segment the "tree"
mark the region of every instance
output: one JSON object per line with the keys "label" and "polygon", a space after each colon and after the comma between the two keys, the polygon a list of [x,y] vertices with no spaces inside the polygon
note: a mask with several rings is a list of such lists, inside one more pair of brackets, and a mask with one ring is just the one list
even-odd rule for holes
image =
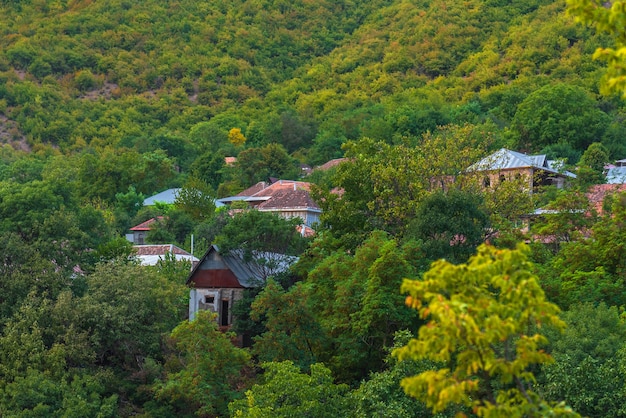
{"label": "tree", "polygon": [[604,171],[605,165],[609,163],[609,154],[607,149],[599,142],[593,142],[584,152],[579,162],[577,177],[578,182],[581,182],[580,177],[586,177],[584,182],[582,181],[583,185],[600,184],[605,182]]}
{"label": "tree", "polygon": [[[353,407],[350,416],[355,417],[374,417],[378,418],[389,417],[408,417],[421,418],[434,416],[423,402],[407,395],[399,385],[402,379],[414,374],[416,370],[425,371],[434,367],[435,363],[426,360],[416,361],[400,361],[390,354],[393,350],[406,344],[413,336],[408,330],[396,332],[393,347],[390,347],[389,354],[385,360],[387,366],[384,370],[372,373],[360,383],[359,387],[349,394],[348,402]],[[452,416],[458,411],[451,410],[444,414],[436,414],[437,417]]]}
{"label": "tree", "polygon": [[301,224],[300,218],[285,219],[274,213],[249,209],[234,215],[222,229],[214,240],[223,254],[236,254],[254,270],[258,271],[262,277],[266,278],[278,271],[285,270],[284,266],[292,264],[296,257],[304,250],[307,240],[299,234],[295,227]]}
{"label": "tree", "polygon": [[230,143],[237,147],[240,147],[244,145],[246,141],[246,138],[242,133],[240,128],[233,128],[229,131],[228,138]]}
{"label": "tree", "polygon": [[261,364],[265,370],[261,382],[256,384],[244,394],[247,398],[232,402],[229,406],[230,415],[234,417],[276,418],[285,418],[297,416],[307,416],[325,418],[333,418],[347,415],[350,407],[346,402],[345,397],[349,386],[343,384],[334,385],[331,371],[322,364],[318,363],[311,365],[310,374],[302,373],[299,368],[289,361],[282,362],[272,362]]}
{"label": "tree", "polygon": [[545,243],[549,242],[555,254],[560,249],[561,245],[582,238],[587,228],[592,225],[594,220],[592,208],[589,207],[589,201],[586,195],[578,191],[562,190],[558,190],[555,198],[544,207],[546,213],[537,218],[532,220],[531,232],[542,238]]}
{"label": "tree", "polygon": [[463,262],[473,253],[478,245],[484,241],[485,229],[488,224],[488,217],[481,208],[480,196],[454,189],[447,192],[435,192],[426,197],[419,205],[415,219],[410,225],[408,234],[423,241],[422,249],[430,260],[445,258],[453,263]]}
{"label": "tree", "polygon": [[242,370],[249,365],[250,357],[246,350],[235,347],[229,339],[235,335],[219,332],[214,314],[207,311],[200,311],[194,321],[184,321],[171,332],[171,343],[173,352],[166,365],[166,379],[154,387],[157,399],[173,404],[179,413],[193,413],[203,416],[226,416],[228,403],[237,397],[237,389],[243,378]]}
{"label": "tree", "polygon": [[514,128],[519,136],[518,147],[527,149],[540,150],[548,146],[560,143],[570,144],[575,150],[583,151],[592,143],[599,140],[602,136],[610,121],[607,115],[599,109],[595,99],[591,97],[587,91],[577,86],[566,84],[545,85],[529,95],[518,107],[512,122]]}
{"label": "tree", "polygon": [[434,133],[427,133],[420,139],[418,147],[407,144],[391,146],[385,142],[364,138],[358,141],[350,141],[344,145],[348,161],[338,166],[333,178],[332,187],[318,187],[313,189],[313,197],[320,205],[323,211],[320,217],[321,227],[339,238],[350,248],[355,249],[374,229],[382,230],[398,237],[406,233],[407,227],[415,217],[420,203],[429,193],[448,187],[452,179],[476,161],[490,143],[491,135],[480,132],[470,125],[441,128]]}
{"label": "tree", "polygon": [[476,254],[470,258],[467,264],[455,265],[442,260],[435,262],[422,280],[405,280],[401,290],[410,294],[406,300],[407,305],[419,311],[420,316],[428,322],[419,329],[418,337],[394,352],[400,359],[428,359],[440,364],[437,368],[403,379],[402,386],[409,395],[425,401],[427,406],[435,412],[445,410],[450,404],[463,404],[471,407],[478,416],[492,417],[507,416],[541,416],[548,413],[578,416],[562,405],[550,405],[530,389],[535,377],[529,368],[534,365],[551,362],[551,358],[542,348],[548,341],[540,331],[547,324],[561,329],[565,324],[558,317],[558,307],[547,301],[536,277],[532,274],[533,266],[527,259],[528,248],[521,243],[516,250],[499,250],[491,246],[481,245]]}
{"label": "tree", "polygon": [[626,373],[624,367],[624,341],[626,337],[626,325],[617,307],[609,307],[605,304],[580,303],[571,306],[569,310],[562,314],[562,318],[568,326],[563,333],[548,329],[547,336],[550,342],[548,349],[556,361],[541,366],[541,371],[537,377],[537,391],[551,401],[563,400],[583,416],[594,416],[615,417],[624,415],[623,405],[626,400],[623,388],[626,381]]}
{"label": "tree", "polygon": [[177,209],[183,211],[196,221],[203,222],[213,217],[215,212],[215,193],[212,187],[200,178],[190,177],[185,184],[177,194],[174,204]]}
{"label": "tree", "polygon": [[299,174],[295,160],[290,156],[282,145],[275,143],[271,143],[258,148],[250,148],[240,152],[237,158],[236,166],[242,172],[241,179],[243,184],[251,185],[259,181],[265,181],[271,177],[286,179],[297,178]]}
{"label": "tree", "polygon": [[563,245],[561,249],[546,268],[546,276],[551,280],[553,289],[551,297],[564,309],[571,304],[579,302],[604,302],[610,306],[623,306],[626,302],[626,298],[624,274],[626,270],[626,260],[623,256],[626,244],[626,230],[623,225],[626,218],[626,195],[622,193],[608,196],[605,200],[606,209],[602,216],[591,227],[591,236],[587,239],[583,239]]}
{"label": "tree", "polygon": [[567,0],[568,12],[576,17],[577,21],[594,26],[598,32],[607,32],[614,41],[614,48],[608,48],[598,47],[593,55],[594,59],[602,59],[608,63],[607,73],[603,76],[602,90],[603,94],[620,93],[626,97],[626,68],[624,64],[626,49],[626,34],[623,29],[626,16],[624,9],[624,1],[619,0],[608,3],[601,0]]}

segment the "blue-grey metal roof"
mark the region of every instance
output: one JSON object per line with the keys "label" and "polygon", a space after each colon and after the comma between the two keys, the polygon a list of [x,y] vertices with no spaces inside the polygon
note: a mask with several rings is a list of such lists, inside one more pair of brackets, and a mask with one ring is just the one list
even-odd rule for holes
{"label": "blue-grey metal roof", "polygon": [[622,167],[612,167],[607,170],[606,179],[607,184],[622,184],[626,183],[626,166]]}
{"label": "blue-grey metal roof", "polygon": [[[153,205],[157,202],[168,204],[172,204],[175,203],[176,198],[181,188],[172,188],[152,196],[145,199],[143,203],[144,206],[148,206]],[[221,207],[225,204],[221,202],[220,199],[215,199],[215,207]]]}
{"label": "blue-grey metal roof", "polygon": [[173,204],[174,203],[178,193],[182,189],[178,188],[169,189],[147,198],[143,202],[144,206],[154,205],[156,201],[157,202],[169,204]]}

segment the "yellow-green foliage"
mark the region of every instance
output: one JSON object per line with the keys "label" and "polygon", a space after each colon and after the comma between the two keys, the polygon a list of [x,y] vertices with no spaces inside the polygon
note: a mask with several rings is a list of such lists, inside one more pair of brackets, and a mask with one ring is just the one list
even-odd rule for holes
{"label": "yellow-green foliage", "polygon": [[428,322],[420,328],[418,337],[394,352],[401,359],[427,359],[441,363],[441,368],[403,379],[402,384],[407,394],[422,400],[435,412],[442,411],[451,404],[464,404],[472,407],[476,414],[483,417],[520,416],[540,416],[543,411],[552,410],[557,414],[572,414],[567,408],[549,406],[529,389],[529,384],[535,380],[529,366],[550,362],[551,358],[542,348],[547,342],[542,333],[542,327],[551,326],[562,328],[565,324],[558,318],[559,308],[547,301],[527,258],[528,248],[521,243],[516,250],[501,250],[483,244],[467,264],[454,265],[443,260],[437,261],[421,280],[405,280],[401,290],[409,294],[406,300],[407,305],[419,311],[421,317]]}

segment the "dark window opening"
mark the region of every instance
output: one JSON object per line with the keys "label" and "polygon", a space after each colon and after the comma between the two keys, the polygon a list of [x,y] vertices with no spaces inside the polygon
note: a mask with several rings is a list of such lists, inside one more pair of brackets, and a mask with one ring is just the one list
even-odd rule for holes
{"label": "dark window opening", "polygon": [[483,180],[483,187],[490,187],[490,179],[489,177],[485,177]]}
{"label": "dark window opening", "polygon": [[220,325],[223,326],[228,326],[229,324],[228,318],[229,314],[229,301],[227,300],[222,300],[221,318]]}
{"label": "dark window opening", "polygon": [[506,178],[504,174],[501,174],[499,177],[499,178],[500,183],[504,183],[502,182],[506,181]]}
{"label": "dark window opening", "polygon": [[214,304],[214,296],[205,296],[205,303],[208,304]]}

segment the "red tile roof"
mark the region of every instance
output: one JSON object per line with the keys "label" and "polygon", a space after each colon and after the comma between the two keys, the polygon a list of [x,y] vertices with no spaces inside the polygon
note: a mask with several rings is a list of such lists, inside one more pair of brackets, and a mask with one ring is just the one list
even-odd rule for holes
{"label": "red tile roof", "polygon": [[160,216],[156,218],[152,218],[134,227],[130,228],[131,231],[149,231],[151,228],[152,224],[157,223],[155,222],[163,220],[163,216]]}
{"label": "red tile roof", "polygon": [[236,195],[237,196],[252,196],[257,193],[268,187],[271,183],[263,182],[259,182],[254,185],[244,190]]}
{"label": "red tile roof", "polygon": [[602,184],[593,186],[588,190],[587,195],[591,205],[595,208],[598,214],[602,214],[602,208],[604,200],[607,196],[616,193],[622,192],[626,192],[626,184]]}
{"label": "red tile roof", "polygon": [[250,201],[261,201],[257,208],[261,210],[270,210],[290,208],[312,208],[319,209],[318,205],[310,196],[309,192],[311,184],[307,182],[284,180],[279,180],[250,196]]}
{"label": "red tile roof", "polygon": [[315,170],[320,170],[324,171],[334,167],[345,161],[349,161],[348,160],[347,158],[337,158],[339,159],[334,159],[327,162],[315,168]]}
{"label": "red tile roof", "polygon": [[290,208],[310,208],[319,209],[319,207],[315,201],[311,197],[308,190],[302,189],[291,190],[277,189],[271,195],[271,199],[264,201],[257,206],[257,209],[262,210],[272,210]]}
{"label": "red tile roof", "polygon": [[319,209],[319,205],[311,198],[309,192],[311,184],[307,182],[287,180],[278,180],[271,184],[260,182],[238,194],[237,196],[246,197],[248,202],[260,202],[256,207],[262,210],[268,210],[292,208],[310,208]]}

